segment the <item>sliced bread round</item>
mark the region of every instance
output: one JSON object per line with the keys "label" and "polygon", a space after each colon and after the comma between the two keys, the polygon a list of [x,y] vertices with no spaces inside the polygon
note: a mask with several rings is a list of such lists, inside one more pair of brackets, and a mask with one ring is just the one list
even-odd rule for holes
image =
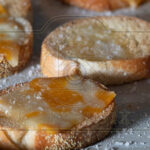
{"label": "sliced bread round", "polygon": [[22,17],[27,19],[31,21],[32,21],[32,10],[31,1],[29,0],[0,0],[0,4],[2,8],[3,7],[6,11],[4,12],[7,12],[9,16],[16,17]]}
{"label": "sliced bread round", "polygon": [[103,85],[94,82],[88,79],[84,79],[80,77],[74,77],[68,78],[49,78],[45,79],[43,78],[35,79],[29,83],[21,84],[9,88],[0,92],[0,148],[9,149],[26,149],[30,150],[37,149],[77,149],[85,147],[95,143],[103,139],[110,132],[115,121],[115,100],[114,102],[115,93],[107,90]]}
{"label": "sliced bread round", "polygon": [[0,78],[5,77],[19,71],[21,69],[28,63],[31,56],[32,51],[33,39],[33,34],[31,25],[26,19],[22,18],[15,18],[9,17],[11,18],[3,17],[5,18],[0,18],[0,61]]}
{"label": "sliced bread round", "polygon": [[62,0],[63,2],[76,6],[83,8],[92,10],[97,11],[115,10],[116,9],[128,7],[132,7],[134,8],[141,4],[142,3],[148,1],[146,0],[112,0],[114,1],[110,0]]}
{"label": "sliced bread round", "polygon": [[147,22],[137,18],[132,17],[118,16],[120,17],[114,16],[110,17],[98,17],[81,19],[70,22],[57,28],[56,30],[52,31],[44,41],[42,45],[41,64],[42,73],[46,76],[51,77],[57,77],[69,75],[80,74],[87,77],[97,80],[104,84],[119,84],[147,78],[150,76],[150,43],[149,45],[150,35],[149,33],[150,29],[150,24]]}

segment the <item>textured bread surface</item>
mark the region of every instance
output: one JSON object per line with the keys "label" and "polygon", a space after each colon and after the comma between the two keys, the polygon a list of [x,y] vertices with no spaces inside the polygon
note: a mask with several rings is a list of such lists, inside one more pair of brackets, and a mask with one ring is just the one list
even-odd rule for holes
{"label": "textured bread surface", "polygon": [[149,77],[150,73],[150,48],[149,44],[150,36],[149,37],[150,24],[147,22],[137,18],[132,17],[118,16],[120,17],[115,16],[113,17],[98,17],[81,19],[70,22],[64,25],[59,27],[48,35],[48,36],[44,41],[42,45],[41,64],[42,73],[46,76],[51,77],[57,77],[69,75],[80,74],[87,77],[98,80],[104,84],[120,84],[142,79]]}
{"label": "textured bread surface", "polygon": [[[12,28],[12,32],[6,31],[7,30],[7,26],[5,30],[0,32],[7,32],[5,33],[7,37],[5,37],[7,42],[7,38],[9,39],[12,35],[12,38],[16,36],[20,35],[20,36],[18,40],[21,43],[17,43],[17,44],[19,48],[18,60],[18,64],[16,66],[12,66],[8,61],[6,58],[6,54],[5,56],[2,52],[0,55],[0,78],[8,76],[14,73],[19,71],[21,69],[28,63],[31,56],[32,51],[33,39],[33,34],[31,25],[26,19],[17,17],[19,18],[11,18],[10,21],[13,25],[13,22],[17,24],[20,28],[15,31],[14,32]],[[6,19],[7,20],[6,23],[7,25],[7,21],[9,24],[9,18],[8,20]],[[12,53],[14,52],[11,53],[14,55],[16,55]],[[3,29],[2,27],[1,31]],[[24,40],[21,39],[25,38],[24,39]],[[13,38],[12,41],[14,41]],[[1,23],[3,23],[2,21]],[[10,30],[9,28],[8,30]]]}
{"label": "textured bread surface", "polygon": [[2,5],[8,12],[10,16],[15,17],[22,17],[27,19],[31,21],[32,21],[32,10],[31,1],[29,0],[0,0],[0,5]]}
{"label": "textured bread surface", "polygon": [[116,9],[128,7],[132,7],[134,8],[138,6],[142,3],[146,2],[148,0],[112,0],[114,1],[110,0],[62,0],[63,2],[76,6],[83,8],[92,10],[97,11],[115,10]]}
{"label": "textured bread surface", "polygon": [[[49,132],[49,131],[42,129],[25,129],[21,127],[21,123],[17,122],[11,118],[15,118],[15,116],[11,117],[9,117],[9,113],[7,112],[3,113],[1,110],[0,117],[0,126],[1,130],[0,139],[0,148],[7,149],[26,149],[31,150],[36,149],[34,150],[40,149],[38,150],[47,149],[77,149],[85,147],[95,143],[103,139],[110,131],[115,121],[115,105],[114,100],[110,105],[101,112],[95,114],[81,122],[76,125],[70,129],[64,130],[57,132],[54,134]],[[14,91],[26,86],[27,86],[28,82],[24,84],[20,84],[9,88],[0,92],[1,109],[2,111],[2,99],[6,94],[10,94]],[[100,88],[104,88],[106,90],[103,86],[98,83],[96,83]],[[45,80],[49,81],[49,78]],[[41,79],[39,80],[43,80],[45,79]]]}

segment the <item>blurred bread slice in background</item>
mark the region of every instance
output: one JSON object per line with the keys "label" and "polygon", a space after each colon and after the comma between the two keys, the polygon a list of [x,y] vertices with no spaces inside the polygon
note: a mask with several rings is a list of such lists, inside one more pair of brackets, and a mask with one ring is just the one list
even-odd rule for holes
{"label": "blurred bread slice in background", "polygon": [[79,7],[87,9],[96,11],[100,11],[113,10],[127,7],[131,7],[135,8],[139,6],[141,4],[147,1],[148,0],[60,0],[62,1],[68,4],[69,4]]}
{"label": "blurred bread slice in background", "polygon": [[2,78],[10,75],[14,73],[19,71],[19,70],[24,68],[24,66],[28,63],[32,53],[33,39],[33,35],[32,28],[30,22],[23,18],[11,18],[13,17],[7,18],[0,18],[0,78]]}
{"label": "blurred bread slice in background", "polygon": [[111,84],[120,84],[142,79],[150,77],[150,33],[149,35],[150,28],[150,24],[147,22],[137,18],[131,17],[119,16],[121,17],[114,16],[112,17],[97,17],[81,19],[70,22],[59,27],[56,30],[52,31],[44,41],[42,47],[41,62],[41,66],[42,72],[45,76],[52,77],[58,77],[70,75],[81,74],[82,76],[89,77],[95,80],[97,80],[106,85]]}
{"label": "blurred bread slice in background", "polygon": [[22,17],[27,19],[31,21],[32,21],[32,10],[31,1],[29,0],[0,0],[0,9],[1,11],[2,7],[5,12],[6,14],[7,12],[9,16],[16,17]]}

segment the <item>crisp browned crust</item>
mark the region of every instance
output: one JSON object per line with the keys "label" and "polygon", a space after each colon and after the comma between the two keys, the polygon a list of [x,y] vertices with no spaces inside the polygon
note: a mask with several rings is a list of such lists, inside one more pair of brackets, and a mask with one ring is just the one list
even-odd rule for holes
{"label": "crisp browned crust", "polygon": [[[41,60],[41,66],[42,72],[45,76],[52,77],[60,77],[69,75],[70,77],[70,75],[79,74],[79,70],[78,65],[77,63],[70,60],[67,60],[56,57],[50,53],[51,49],[46,46],[46,44],[44,44],[42,45]],[[59,65],[56,69],[56,62],[61,62],[61,60],[64,68],[64,69],[59,68]]]}
{"label": "crisp browned crust", "polygon": [[[128,1],[129,0],[112,0],[114,1],[110,0],[60,0],[62,1],[69,4],[83,8],[92,10],[97,11],[113,10],[126,7],[129,7],[130,5]],[[146,2],[148,0],[141,0],[140,3]],[[137,5],[139,5],[138,3]],[[135,6],[136,8],[136,5]]]}
{"label": "crisp browned crust", "polygon": [[28,63],[32,53],[33,39],[33,34],[31,24],[26,20],[22,18],[17,18],[14,20],[24,27],[24,32],[25,30],[26,37],[20,48],[19,55],[19,64],[15,67],[13,67],[9,64],[4,55],[0,55],[0,78],[2,78],[10,75],[14,73],[19,71],[19,70],[23,69],[24,66]]}
{"label": "crisp browned crust", "polygon": [[[33,131],[20,129],[18,124],[5,116],[4,114],[0,113],[0,127],[1,131],[0,138],[0,149],[10,149],[14,150],[25,149],[31,150],[36,149],[36,150],[51,149],[76,149],[85,147],[95,143],[101,140],[107,136],[110,131],[111,130],[116,118],[115,107],[115,102],[114,102],[108,106],[104,111],[99,114],[95,114],[92,118],[87,119],[76,126],[70,130],[65,131],[52,135],[48,134],[45,130],[31,130]],[[25,84],[19,84],[14,87],[11,87],[5,90],[1,91],[0,90],[0,95],[11,92],[11,91],[24,85]]]}
{"label": "crisp browned crust", "polygon": [[113,103],[100,114],[93,117],[83,122],[69,131],[66,131],[62,133],[56,134],[55,136],[51,135],[48,135],[45,131],[41,131],[37,132],[37,135],[35,139],[36,144],[36,149],[42,150],[43,148],[52,149],[77,149],[86,147],[99,141],[103,139],[110,132],[115,121],[115,112],[114,103]]}
{"label": "crisp browned crust", "polygon": [[[50,44],[49,40],[51,37],[51,35],[54,35],[59,32],[59,28],[58,28],[50,34],[44,41],[42,45],[41,64],[41,68],[42,72],[45,76],[52,77],[59,77],[69,75],[81,74],[81,75],[95,79],[106,85],[111,84],[120,84],[147,78],[150,76],[150,54],[141,57],[135,58],[117,60],[95,61],[84,60],[80,61],[71,59],[72,58],[67,58],[67,56],[63,56],[57,52],[57,50]],[[149,23],[139,19],[133,17],[129,17],[121,16],[119,17],[99,17],[83,19],[76,20],[72,22],[70,22],[62,26],[63,28],[75,26],[75,25],[80,23],[83,21],[87,21],[90,25],[90,20],[93,19],[98,20],[103,23],[108,25],[111,27],[115,28],[120,31],[131,31],[136,38],[135,39],[133,38],[133,46],[131,41],[131,46],[134,54],[134,51],[136,51],[136,46],[134,43],[138,42],[137,43],[137,45],[144,45],[142,46],[144,47],[149,45],[145,42],[150,38],[147,33],[150,29],[150,25]],[[135,33],[142,32],[143,35]],[[144,53],[144,49],[139,50]],[[55,62],[59,62],[60,66]],[[88,66],[90,66],[90,70],[89,68]]]}
{"label": "crisp browned crust", "polygon": [[27,19],[31,21],[32,21],[32,10],[31,1],[29,0],[0,0],[0,4],[2,4],[8,11],[10,15],[10,16],[17,17],[22,17]]}

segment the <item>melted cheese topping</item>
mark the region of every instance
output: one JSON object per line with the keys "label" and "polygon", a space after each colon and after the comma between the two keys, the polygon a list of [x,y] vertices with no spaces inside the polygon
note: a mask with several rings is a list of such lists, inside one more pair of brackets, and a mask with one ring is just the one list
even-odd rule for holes
{"label": "melted cheese topping", "polygon": [[11,19],[9,19],[5,17],[4,18],[0,18],[0,54],[3,54],[6,58],[10,64],[11,65],[14,67],[18,65],[19,51],[21,46],[20,45],[23,41],[24,40],[23,36],[24,38],[24,33],[22,28],[18,23]]}
{"label": "melted cheese topping", "polygon": [[35,129],[40,129],[45,130],[49,133],[55,133],[60,130],[64,130],[69,129],[88,118],[103,111],[113,101],[115,96],[114,92],[107,91],[101,88],[94,83],[90,80],[82,80],[76,77],[75,76],[74,80],[70,80],[66,78],[54,79],[41,79],[39,78],[34,80],[22,87],[20,87],[15,90],[0,97],[0,110],[13,120],[21,125],[22,128]]}

